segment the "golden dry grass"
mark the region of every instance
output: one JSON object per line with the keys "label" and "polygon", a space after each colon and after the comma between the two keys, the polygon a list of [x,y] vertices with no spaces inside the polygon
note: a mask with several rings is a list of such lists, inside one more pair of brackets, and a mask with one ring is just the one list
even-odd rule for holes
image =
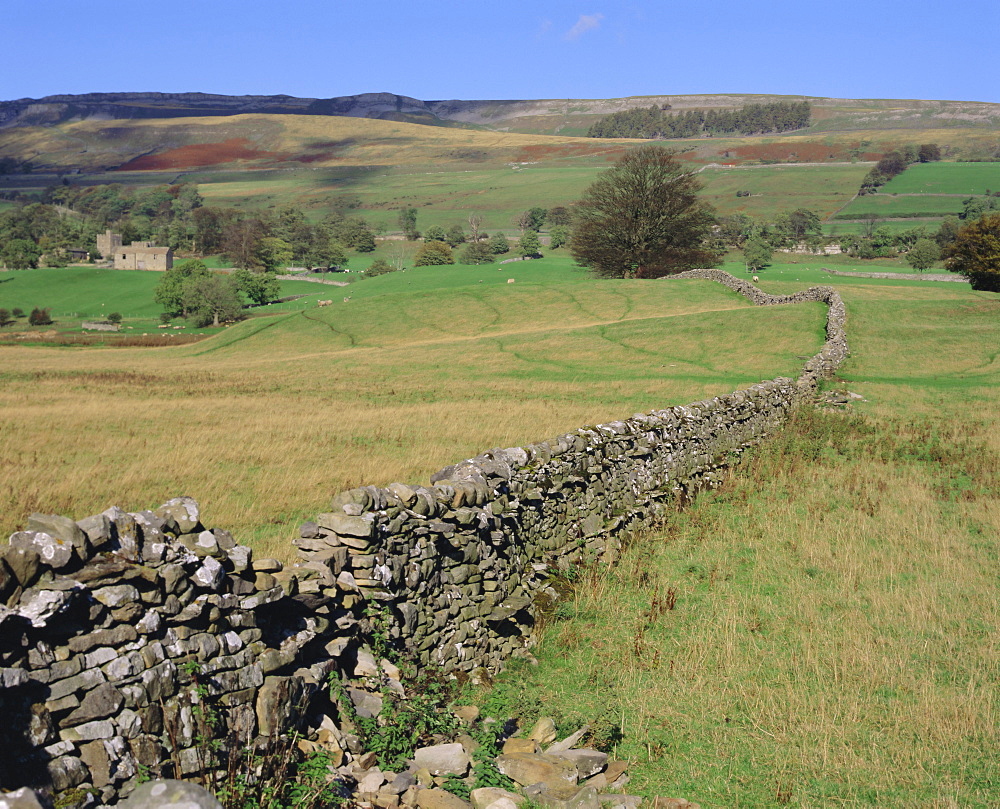
{"label": "golden dry grass", "polygon": [[204,343],[176,349],[59,350],[2,346],[0,453],[5,468],[0,493],[5,530],[15,530],[31,511],[67,513],[79,518],[116,504],[131,510],[155,506],[169,497],[187,493],[202,502],[207,523],[230,529],[263,552],[288,557],[297,523],[324,509],[331,494],[355,485],[426,481],[438,468],[493,446],[513,446],[648,409],[700,399],[782,373],[791,374],[820,343],[823,313],[819,305],[758,310],[723,288],[691,282],[582,282],[518,287],[503,285],[378,294],[322,309],[246,323]]}

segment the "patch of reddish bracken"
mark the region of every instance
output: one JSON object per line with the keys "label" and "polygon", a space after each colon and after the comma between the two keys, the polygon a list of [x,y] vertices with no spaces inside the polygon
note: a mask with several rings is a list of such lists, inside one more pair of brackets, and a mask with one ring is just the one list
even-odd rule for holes
{"label": "patch of reddish bracken", "polygon": [[290,159],[289,155],[283,153],[254,149],[247,138],[231,138],[221,142],[186,145],[155,154],[143,155],[120,166],[118,170],[131,171],[188,169],[230,163],[243,160],[263,160],[280,161]]}

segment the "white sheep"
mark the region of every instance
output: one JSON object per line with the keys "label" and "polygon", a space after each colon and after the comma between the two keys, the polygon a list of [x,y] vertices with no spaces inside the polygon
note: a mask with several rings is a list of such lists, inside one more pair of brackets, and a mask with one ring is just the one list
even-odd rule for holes
{"label": "white sheep", "polygon": [[759,280],[758,276],[754,275],[753,277],[752,275],[752,280],[754,283],[758,283],[759,281]]}

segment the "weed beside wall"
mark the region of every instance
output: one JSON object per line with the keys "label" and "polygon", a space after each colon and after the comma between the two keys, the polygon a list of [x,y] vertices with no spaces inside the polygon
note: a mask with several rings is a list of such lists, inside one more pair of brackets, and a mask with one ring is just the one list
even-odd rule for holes
{"label": "weed beside wall", "polygon": [[326,698],[321,687],[331,675],[353,671],[362,645],[379,650],[393,646],[416,664],[444,672],[495,670],[529,641],[538,596],[552,570],[620,551],[623,532],[656,518],[670,500],[719,483],[725,467],[744,450],[769,435],[846,355],[843,304],[834,289],[821,287],[791,296],[771,296],[719,270],[696,270],[678,277],[716,279],[763,306],[817,299],[828,303],[827,342],[796,380],[778,378],[717,398],[588,427],[525,447],[492,450],[433,474],[429,486],[360,487],[343,493],[294,540],[302,561],[287,570],[273,560],[258,560],[225,531],[204,528],[195,501],[177,497],[155,511],[128,513],[116,508],[79,521],[39,513],[0,553],[0,638],[0,704],[6,719],[0,733],[0,788],[46,787],[56,792],[92,789],[104,803],[113,803],[147,774],[190,778],[223,765],[202,742],[204,718],[210,715],[218,733],[249,748],[260,747],[306,720]]}

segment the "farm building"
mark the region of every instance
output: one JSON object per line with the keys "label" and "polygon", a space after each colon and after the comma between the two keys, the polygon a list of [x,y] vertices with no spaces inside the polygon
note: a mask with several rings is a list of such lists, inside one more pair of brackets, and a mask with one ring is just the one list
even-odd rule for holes
{"label": "farm building", "polygon": [[134,241],[128,246],[123,246],[121,236],[109,230],[97,237],[97,248],[106,259],[111,257],[115,269],[143,270],[164,270],[171,269],[173,265],[173,254],[170,248],[154,246],[154,242],[146,241]]}
{"label": "farm building", "polygon": [[170,248],[154,246],[152,242],[134,242],[130,246],[118,248],[114,255],[114,269],[144,270],[166,270],[173,267],[173,254]]}
{"label": "farm building", "polygon": [[97,235],[96,240],[97,249],[105,259],[111,259],[122,246],[122,239],[120,235],[114,233],[109,229],[103,234]]}

